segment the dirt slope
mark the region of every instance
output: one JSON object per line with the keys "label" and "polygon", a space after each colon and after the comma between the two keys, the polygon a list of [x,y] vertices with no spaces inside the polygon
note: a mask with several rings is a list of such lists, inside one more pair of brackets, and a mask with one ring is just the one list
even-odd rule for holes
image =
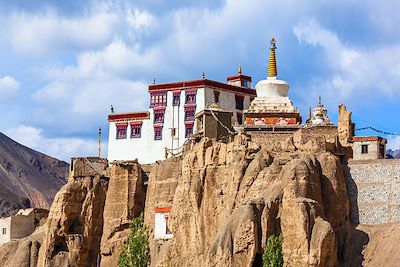
{"label": "dirt slope", "polygon": [[0,216],[7,216],[14,213],[20,208],[32,207],[49,208],[53,200],[55,194],[66,181],[68,170],[68,164],[19,144],[0,132]]}

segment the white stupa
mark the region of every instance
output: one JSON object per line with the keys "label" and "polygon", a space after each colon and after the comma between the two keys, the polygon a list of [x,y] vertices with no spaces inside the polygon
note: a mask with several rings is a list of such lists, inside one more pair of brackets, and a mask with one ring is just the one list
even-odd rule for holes
{"label": "white stupa", "polygon": [[301,123],[301,119],[299,111],[294,106],[288,96],[289,86],[286,82],[277,78],[277,71],[275,49],[276,51],[276,42],[275,38],[272,38],[271,42],[269,62],[267,79],[259,81],[256,85],[257,96],[251,103],[249,108],[245,113],[247,125],[297,125]]}
{"label": "white stupa", "polygon": [[306,124],[307,127],[316,126],[330,126],[334,125],[330,119],[329,118],[327,113],[327,109],[324,106],[321,101],[321,97],[319,97],[317,107],[313,109],[313,112]]}

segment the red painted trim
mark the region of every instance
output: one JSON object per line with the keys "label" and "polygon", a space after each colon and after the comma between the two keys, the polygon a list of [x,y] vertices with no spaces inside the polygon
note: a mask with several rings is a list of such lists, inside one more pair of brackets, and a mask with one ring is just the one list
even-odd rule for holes
{"label": "red painted trim", "polygon": [[164,106],[154,106],[153,109],[155,111],[163,111],[167,108]]}
{"label": "red painted trim", "polygon": [[227,81],[240,80],[245,80],[251,82],[252,80],[253,79],[249,76],[245,75],[236,75],[234,76],[229,76],[227,77]]}
{"label": "red painted trim", "polygon": [[194,121],[185,121],[184,124],[187,125],[194,125]]}
{"label": "red painted trim", "polygon": [[171,211],[171,207],[165,207],[161,208],[156,208],[154,209],[156,213],[164,213],[169,212]]}
{"label": "red painted trim", "polygon": [[163,124],[154,124],[153,127],[156,128],[163,128]]}
{"label": "red painted trim", "polygon": [[149,119],[150,117],[150,113],[148,112],[135,112],[133,113],[128,113],[110,114],[108,116],[108,121],[122,120],[137,119],[143,120],[145,119]]}
{"label": "red painted trim", "polygon": [[132,121],[134,122],[130,122],[131,127],[133,125],[137,126],[136,125],[140,126],[144,123],[141,121]]}
{"label": "red painted trim", "polygon": [[238,92],[242,93],[256,96],[256,91],[253,89],[242,87],[227,84],[211,80],[203,79],[199,80],[186,81],[170,83],[163,84],[149,85],[148,92],[164,90],[167,91],[172,91],[178,89],[183,89],[187,88],[190,89],[190,87],[212,87],[229,91]]}
{"label": "red painted trim", "polygon": [[116,127],[127,127],[128,125],[128,123],[116,123]]}
{"label": "red painted trim", "polygon": [[373,141],[377,141],[381,142],[382,141],[386,143],[387,141],[387,139],[377,136],[354,136],[353,139],[354,142],[358,142]]}

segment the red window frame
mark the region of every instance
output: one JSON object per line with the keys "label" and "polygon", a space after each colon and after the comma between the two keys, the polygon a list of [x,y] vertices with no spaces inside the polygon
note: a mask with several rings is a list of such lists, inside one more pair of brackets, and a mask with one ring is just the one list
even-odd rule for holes
{"label": "red window frame", "polygon": [[187,106],[189,107],[185,107],[185,115],[184,120],[187,121],[191,121],[195,120],[195,113],[196,107],[194,106]]}
{"label": "red window frame", "polygon": [[165,106],[166,106],[167,100],[167,92],[151,92],[150,95],[150,107]]}
{"label": "red window frame", "polygon": [[180,104],[180,91],[174,91],[173,94],[173,106],[179,106]]}
{"label": "red window frame", "polygon": [[141,136],[141,134],[142,122],[138,123],[131,123],[131,133],[130,138],[140,138]]}
{"label": "red window frame", "polygon": [[154,127],[154,140],[162,140],[162,127]]}
{"label": "red window frame", "polygon": [[186,123],[185,126],[185,138],[190,138],[193,134],[194,123]]}
{"label": "red window frame", "polygon": [[124,123],[120,124],[116,124],[116,139],[126,139],[127,137],[127,128],[128,124],[127,123]]}
{"label": "red window frame", "polygon": [[195,104],[196,102],[196,98],[197,90],[186,90],[185,93],[185,104]]}
{"label": "red window frame", "polygon": [[154,121],[152,122],[157,123],[163,123],[164,121],[164,111],[166,110],[154,110]]}

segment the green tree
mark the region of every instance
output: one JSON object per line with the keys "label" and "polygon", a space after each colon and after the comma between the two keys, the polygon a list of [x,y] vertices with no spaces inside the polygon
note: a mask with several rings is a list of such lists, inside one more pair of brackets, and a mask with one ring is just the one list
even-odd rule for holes
{"label": "green tree", "polygon": [[118,264],[118,267],[145,267],[149,265],[150,261],[150,252],[148,239],[149,237],[147,228],[144,224],[144,217],[142,212],[139,216],[133,219],[130,224],[130,234],[125,244],[121,251]]}
{"label": "green tree", "polygon": [[266,248],[263,257],[263,267],[279,267],[283,266],[282,244],[283,240],[283,236],[281,234],[279,235],[272,235],[268,237],[267,242]]}

